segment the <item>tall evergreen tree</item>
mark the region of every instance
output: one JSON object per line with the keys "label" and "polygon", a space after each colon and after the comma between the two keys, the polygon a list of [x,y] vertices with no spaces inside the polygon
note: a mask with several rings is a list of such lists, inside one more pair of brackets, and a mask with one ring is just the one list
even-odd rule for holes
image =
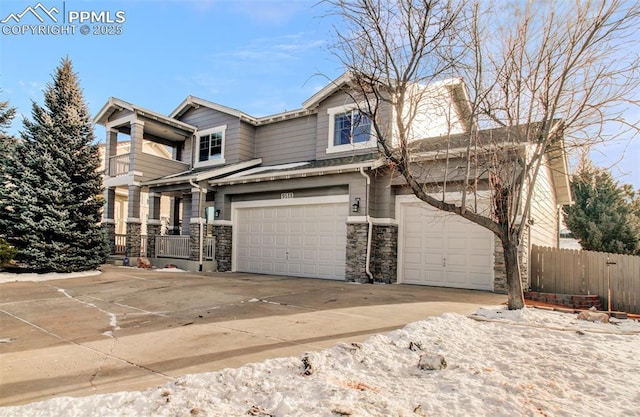
{"label": "tall evergreen tree", "polygon": [[566,224],[585,250],[625,254],[640,254],[640,223],[636,207],[638,203],[635,199],[635,194],[630,186],[619,186],[607,170],[594,167],[591,163],[585,161],[573,176],[571,187],[575,202],[574,206],[564,206],[565,220]]}
{"label": "tall evergreen tree", "polygon": [[39,271],[67,272],[94,269],[106,259],[106,244],[100,224],[102,180],[99,170],[98,146],[94,144],[93,129],[89,112],[83,99],[77,76],[73,71],[71,61],[65,57],[55,72],[52,83],[46,86],[44,108],[34,102],[32,108],[33,121],[25,120],[21,139],[15,147],[15,151],[6,168],[9,180],[7,185],[8,198],[0,203],[0,210],[6,213],[3,219],[9,241],[19,251],[15,259]]}
{"label": "tall evergreen tree", "polygon": [[[7,130],[10,126],[13,119],[15,117],[16,109],[10,106],[8,101],[0,101],[0,202],[6,200],[7,190],[5,172],[5,167],[13,152],[13,146],[15,146],[15,139],[7,134]],[[0,220],[0,246],[2,246],[4,241],[3,240],[6,234],[2,223]]]}

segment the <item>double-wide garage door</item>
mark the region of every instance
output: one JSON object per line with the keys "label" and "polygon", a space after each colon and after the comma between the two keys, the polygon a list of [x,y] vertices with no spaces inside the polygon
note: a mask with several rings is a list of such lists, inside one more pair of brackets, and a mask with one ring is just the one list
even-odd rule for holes
{"label": "double-wide garage door", "polygon": [[237,208],[234,225],[237,229],[236,271],[245,272],[332,279],[345,279],[346,223],[348,212],[348,203],[330,203],[267,207]]}
{"label": "double-wide garage door", "polygon": [[402,223],[399,250],[401,257],[399,268],[402,282],[406,283],[472,289],[493,290],[494,242],[492,233],[485,229],[457,215],[445,213],[423,203],[405,203],[400,206]]}

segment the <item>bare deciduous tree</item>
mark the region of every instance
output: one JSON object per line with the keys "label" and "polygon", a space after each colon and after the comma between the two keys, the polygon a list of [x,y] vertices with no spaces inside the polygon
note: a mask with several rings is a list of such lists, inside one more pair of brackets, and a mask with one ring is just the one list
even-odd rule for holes
{"label": "bare deciduous tree", "polygon": [[[500,241],[503,249],[510,309],[522,308],[524,304],[518,251],[529,223],[534,192],[544,168],[566,170],[566,149],[587,146],[607,138],[602,126],[614,121],[624,128],[637,130],[637,122],[623,119],[627,106],[638,106],[637,93],[640,85],[637,29],[640,25],[640,5],[618,1],[534,2],[501,3],[497,6],[478,1],[474,3],[449,0],[325,0],[342,20],[333,49],[350,75],[353,99],[371,120],[381,153],[419,199],[438,209],[459,215],[491,231]],[[415,126],[430,126],[428,133]]]}

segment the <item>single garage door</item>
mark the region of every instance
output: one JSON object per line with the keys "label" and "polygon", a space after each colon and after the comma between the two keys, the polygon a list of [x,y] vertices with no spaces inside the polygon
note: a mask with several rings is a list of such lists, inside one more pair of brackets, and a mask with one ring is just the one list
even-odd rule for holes
{"label": "single garage door", "polygon": [[423,203],[406,203],[401,205],[402,226],[399,249],[401,254],[400,269],[400,276],[403,283],[474,289],[493,290],[494,271],[494,237],[491,232],[457,215],[442,212]]}
{"label": "single garage door", "polygon": [[234,222],[237,229],[237,270],[243,272],[332,279],[345,279],[346,229],[346,222],[348,214],[348,203],[332,203],[328,204],[294,205],[290,206],[241,208],[237,210],[237,218]]}

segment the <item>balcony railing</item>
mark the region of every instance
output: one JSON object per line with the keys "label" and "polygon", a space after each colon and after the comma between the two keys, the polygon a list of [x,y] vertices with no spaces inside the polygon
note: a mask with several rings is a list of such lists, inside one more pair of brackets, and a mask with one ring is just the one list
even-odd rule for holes
{"label": "balcony railing", "polygon": [[129,173],[130,163],[130,154],[123,154],[109,158],[109,176],[112,177],[126,175]]}
{"label": "balcony railing", "polygon": [[156,257],[180,258],[187,259],[189,258],[190,248],[189,244],[190,242],[190,236],[156,236]]}

